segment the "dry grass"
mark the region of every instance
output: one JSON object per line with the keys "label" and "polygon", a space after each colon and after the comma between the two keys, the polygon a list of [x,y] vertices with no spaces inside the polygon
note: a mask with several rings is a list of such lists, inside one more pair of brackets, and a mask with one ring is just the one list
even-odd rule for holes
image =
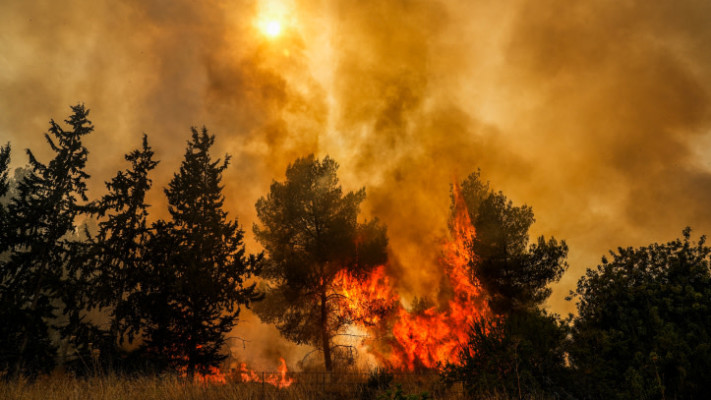
{"label": "dry grass", "polygon": [[[123,400],[150,400],[154,399],[205,400],[240,399],[249,400],[294,399],[335,399],[339,400],[358,399],[375,399],[385,391],[381,389],[368,391],[363,385],[363,375],[350,375],[296,374],[297,382],[288,388],[279,390],[267,384],[234,382],[224,385],[209,385],[194,383],[187,383],[173,376],[147,377],[135,377],[107,376],[86,378],[82,379],[59,375],[43,377],[33,381],[22,379],[7,381],[0,381],[0,399],[35,400]],[[443,387],[434,376],[413,376],[396,376],[395,382],[402,385],[404,393],[419,393],[426,391],[437,400],[462,399],[460,390]]]}
{"label": "dry grass", "polygon": [[47,377],[38,379],[32,382],[23,379],[0,383],[0,398],[5,399],[30,400],[82,400],[86,399],[95,400],[133,400],[182,399],[187,400],[256,399],[277,399],[304,398],[299,396],[292,397],[271,388],[263,388],[258,384],[246,384],[210,385],[187,383],[171,376],[131,378],[112,376],[81,379],[66,377]]}

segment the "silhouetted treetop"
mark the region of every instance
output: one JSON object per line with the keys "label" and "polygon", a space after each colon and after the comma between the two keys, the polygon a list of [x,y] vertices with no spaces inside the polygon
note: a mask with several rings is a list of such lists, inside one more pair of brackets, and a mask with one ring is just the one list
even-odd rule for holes
{"label": "silhouetted treetop", "polygon": [[[71,128],[66,130],[53,120],[45,137],[55,156],[46,165],[37,160],[31,151],[27,150],[30,166],[21,181],[17,183],[16,196],[11,199],[8,209],[7,233],[10,256],[0,272],[0,298],[3,323],[0,332],[2,346],[0,360],[3,369],[12,369],[16,372],[35,372],[51,369],[55,362],[56,346],[50,339],[50,329],[59,329],[65,337],[80,337],[86,327],[80,314],[86,300],[83,282],[84,273],[84,245],[74,238],[77,216],[93,209],[86,196],[86,181],[90,176],[84,171],[88,153],[82,142],[83,137],[94,130],[88,118],[89,111],[82,104],[71,107],[73,113],[65,122]],[[57,325],[57,315],[64,315],[65,325]]]}
{"label": "silhouetted treetop", "polygon": [[221,351],[226,335],[236,324],[241,308],[261,298],[254,284],[248,284],[247,279],[259,272],[261,256],[246,255],[243,239],[244,234],[236,219],[230,220],[223,208],[222,181],[223,173],[229,165],[229,158],[213,160],[210,151],[215,139],[204,127],[200,132],[193,127],[181,167],[164,191],[169,202],[170,220],[156,222],[148,245],[150,249],[149,270],[142,283],[145,328],[148,350],[175,368],[184,369],[190,377],[195,372],[205,372],[208,367],[214,367],[226,357]]}
{"label": "silhouetted treetop", "polygon": [[664,244],[657,243],[637,248],[619,248],[594,269],[589,269],[579,282],[574,296],[578,301],[578,315],[574,320],[572,342],[569,352],[572,365],[577,373],[581,390],[594,398],[703,398],[707,396],[711,363],[711,250],[703,236],[696,242],[692,242],[688,228],[683,231],[683,237]]}
{"label": "silhouetted treetop", "polygon": [[554,237],[547,240],[542,236],[533,243],[529,243],[529,229],[535,220],[532,208],[526,205],[516,206],[501,192],[492,191],[488,182],[482,182],[479,170],[468,176],[461,184],[461,192],[467,205],[476,233],[471,249],[474,254],[472,258],[472,272],[481,283],[491,297],[490,304],[495,313],[506,314],[517,308],[525,308],[539,305],[551,294],[547,284],[558,281],[568,266],[566,260],[568,249],[566,241],[557,241]]}
{"label": "silhouetted treetop", "polygon": [[312,155],[296,160],[288,166],[284,182],[273,182],[267,195],[259,199],[256,206],[260,224],[254,224],[254,234],[267,251],[269,258],[262,273],[272,284],[264,303],[254,308],[263,321],[276,323],[283,336],[297,343],[308,343],[323,351],[326,370],[332,370],[332,349],[336,347],[332,340],[346,321],[337,317],[337,298],[331,285],[336,274],[344,270],[357,276],[386,261],[387,238],[385,229],[377,220],[361,223],[357,220],[360,205],[365,198],[365,189],[343,194],[337,175],[338,164],[328,156],[320,161]]}

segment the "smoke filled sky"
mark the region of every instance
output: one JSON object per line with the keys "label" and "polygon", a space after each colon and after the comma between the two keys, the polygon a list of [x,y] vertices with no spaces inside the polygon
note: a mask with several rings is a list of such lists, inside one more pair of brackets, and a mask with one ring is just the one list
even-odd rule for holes
{"label": "smoke filled sky", "polygon": [[45,162],[50,154],[43,137],[50,119],[63,120],[78,101],[87,104],[96,130],[87,140],[92,196],[103,194],[103,182],[127,166],[122,155],[139,145],[145,131],[161,163],[154,176],[153,211],[160,216],[166,202],[161,191],[182,159],[191,126],[206,126],[217,138],[214,154],[232,153],[233,162],[225,178],[227,206],[246,229],[250,248],[257,251],[250,229],[256,218],[254,205],[273,179],[281,180],[288,162],[310,153],[333,156],[341,165],[340,174],[345,188],[367,187],[364,214],[381,218],[389,229],[392,271],[400,277],[401,291],[422,295],[439,279],[435,261],[442,236],[446,235],[450,184],[476,170],[518,204],[531,204],[537,218],[533,233],[565,239],[570,247],[570,268],[549,301],[553,311],[567,313],[574,308],[562,299],[588,267],[593,267],[609,249],[672,239],[688,224],[699,234],[711,233],[711,121],[709,112],[711,81],[711,3],[704,1],[675,1],[453,0],[449,1],[381,0],[203,0],[85,0],[45,1],[2,0],[0,12],[0,142],[13,145],[13,167],[25,164],[24,148],[30,148]]}

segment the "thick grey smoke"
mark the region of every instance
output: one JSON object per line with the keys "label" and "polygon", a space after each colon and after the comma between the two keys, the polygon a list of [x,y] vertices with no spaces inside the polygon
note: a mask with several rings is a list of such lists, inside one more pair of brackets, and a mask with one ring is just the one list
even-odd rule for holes
{"label": "thick grey smoke", "polygon": [[[572,311],[572,305],[561,300],[587,267],[592,267],[609,248],[669,240],[689,224],[700,233],[711,233],[711,181],[709,99],[711,85],[710,4],[698,2],[520,0],[511,2],[450,0],[344,1],[293,0],[231,1],[40,1],[4,0],[0,6],[0,140],[13,143],[13,165],[24,164],[23,148],[30,147],[41,157],[47,154],[42,136],[49,118],[64,119],[69,105],[83,100],[91,109],[97,132],[88,141],[93,195],[101,195],[102,183],[122,167],[122,155],[139,144],[141,132],[146,132],[161,161],[152,202],[158,215],[164,202],[161,190],[181,159],[190,125],[205,125],[218,136],[215,155],[230,152],[234,158],[226,183],[228,207],[247,229],[255,220],[254,203],[273,179],[282,179],[286,165],[299,155],[330,155],[340,162],[342,181],[348,189],[365,186],[369,195],[363,211],[386,222],[391,240],[391,271],[400,277],[401,291],[407,295],[427,295],[439,278],[436,260],[441,238],[446,234],[450,183],[481,167],[484,176],[517,203],[531,204],[537,217],[536,234],[554,235],[570,242],[571,267],[550,301],[553,311]],[[259,30],[259,20],[275,8],[284,25],[280,36],[271,39]],[[258,250],[248,229],[249,248]]]}

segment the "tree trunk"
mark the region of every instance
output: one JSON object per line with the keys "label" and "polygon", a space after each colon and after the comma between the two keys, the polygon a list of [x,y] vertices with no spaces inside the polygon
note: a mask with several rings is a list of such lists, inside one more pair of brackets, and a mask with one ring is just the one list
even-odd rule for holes
{"label": "tree trunk", "polygon": [[[15,371],[16,376],[19,376],[22,372],[24,368],[26,350],[29,343],[30,327],[25,327],[23,338],[19,350],[19,355],[16,366]],[[43,262],[40,269],[38,271],[38,277],[35,289],[33,295],[33,299],[30,305],[30,313],[34,315],[42,289],[42,285],[44,276],[44,271],[48,262]]]}
{"label": "tree trunk", "polygon": [[325,367],[328,372],[332,372],[332,364],[330,344],[330,338],[328,330],[328,321],[327,298],[326,294],[325,285],[323,285],[321,292],[321,326],[322,342],[324,358]]}

